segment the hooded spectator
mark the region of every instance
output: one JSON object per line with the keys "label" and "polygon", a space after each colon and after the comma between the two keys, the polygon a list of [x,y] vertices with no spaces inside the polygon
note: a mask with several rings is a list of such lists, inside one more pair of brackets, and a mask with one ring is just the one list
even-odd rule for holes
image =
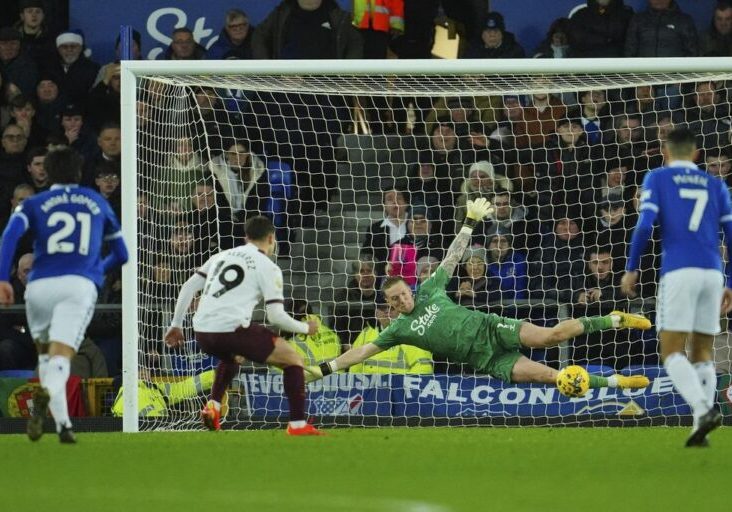
{"label": "hooded spectator", "polygon": [[471,44],[466,53],[465,58],[481,58],[486,59],[509,58],[521,58],[525,57],[525,53],[523,49],[516,40],[514,34],[505,30],[505,24],[503,16],[497,12],[493,12],[488,15],[482,32],[480,40]]}
{"label": "hooded spectator", "polygon": [[573,56],[569,38],[569,25],[570,21],[566,18],[557,18],[551,25],[545,39],[539,46],[534,54],[534,58],[567,58]]}
{"label": "hooded spectator", "polygon": [[709,29],[700,36],[700,54],[703,56],[732,56],[732,3],[726,0],[723,0],[718,2],[715,8]]}
{"label": "hooded spectator", "polygon": [[2,27],[0,30],[0,73],[6,88],[11,84],[19,89],[19,91],[28,96],[32,96],[35,87],[38,80],[38,68],[31,56],[26,53],[21,51],[21,35],[15,28],[9,27]]}

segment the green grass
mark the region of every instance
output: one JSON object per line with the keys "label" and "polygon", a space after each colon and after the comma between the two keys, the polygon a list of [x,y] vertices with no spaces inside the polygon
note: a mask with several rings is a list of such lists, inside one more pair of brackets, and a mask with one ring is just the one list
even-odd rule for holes
{"label": "green grass", "polygon": [[338,429],[321,438],[287,438],[282,431],[251,431],[121,434],[80,434],[77,446],[60,445],[53,434],[34,444],[21,435],[0,435],[2,511],[144,511],[148,512],[202,510],[355,512],[368,511],[432,512],[573,510],[585,512],[619,510],[720,510],[729,508],[728,480],[732,450],[732,428],[714,432],[710,449],[683,449],[687,429],[671,428],[454,428],[392,429]]}

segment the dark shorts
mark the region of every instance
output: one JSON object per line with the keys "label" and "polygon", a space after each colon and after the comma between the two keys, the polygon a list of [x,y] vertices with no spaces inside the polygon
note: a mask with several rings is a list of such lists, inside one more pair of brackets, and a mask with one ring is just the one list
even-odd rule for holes
{"label": "dark shorts", "polygon": [[235,356],[240,355],[249,360],[264,364],[275,348],[274,342],[277,337],[274,333],[261,325],[251,324],[248,328],[240,327],[233,332],[224,333],[200,332],[195,332],[195,338],[200,348],[206,353],[222,360],[232,362]]}

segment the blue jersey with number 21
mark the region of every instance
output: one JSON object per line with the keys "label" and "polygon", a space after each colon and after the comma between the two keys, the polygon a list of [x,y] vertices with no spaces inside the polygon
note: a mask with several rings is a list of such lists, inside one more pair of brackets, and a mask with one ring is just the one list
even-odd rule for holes
{"label": "blue jersey with number 21", "polygon": [[687,267],[723,270],[720,248],[720,226],[724,229],[729,247],[732,230],[732,210],[729,191],[722,180],[700,170],[690,162],[672,162],[669,166],[656,169],[647,174],[643,183],[638,224],[633,234],[626,270],[638,270],[639,262],[654,223],[659,226],[662,252],[661,274]]}
{"label": "blue jersey with number 21", "polygon": [[44,278],[68,275],[79,275],[90,279],[99,287],[103,286],[104,278],[101,254],[103,242],[122,236],[118,220],[107,200],[97,192],[88,188],[74,185],[55,185],[49,190],[27,198],[14,212],[12,216],[18,216],[24,221],[26,229],[34,235],[34,262],[28,281]]}

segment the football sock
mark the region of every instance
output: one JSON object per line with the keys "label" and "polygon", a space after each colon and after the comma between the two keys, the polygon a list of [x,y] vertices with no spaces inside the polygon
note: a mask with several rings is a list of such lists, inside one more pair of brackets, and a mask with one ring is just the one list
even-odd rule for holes
{"label": "football sock", "polygon": [[698,376],[693,366],[683,354],[677,352],[668,356],[664,362],[664,366],[676,389],[685,401],[691,406],[695,420],[707,412],[710,408],[707,404],[707,400]]}
{"label": "football sock", "polygon": [[64,426],[71,428],[71,423],[69,417],[66,396],[66,385],[70,372],[70,360],[63,356],[57,355],[50,358],[45,373],[45,386],[50,396],[49,407],[55,421],[57,432]]}
{"label": "football sock", "polygon": [[45,375],[50,357],[48,354],[40,354],[38,357],[38,373],[39,379],[41,386],[45,387]]}
{"label": "football sock", "polygon": [[221,360],[218,364],[215,371],[215,376],[211,392],[211,400],[221,403],[226,390],[237,373],[239,368],[238,364]]}
{"label": "football sock", "polygon": [[207,402],[207,406],[209,405],[213,406],[213,407],[216,411],[220,411],[221,409],[221,403],[215,400],[210,400]]}
{"label": "football sock", "polygon": [[593,389],[605,387],[608,387],[609,385],[608,381],[609,379],[605,377],[589,374],[589,388]]}
{"label": "football sock", "polygon": [[289,402],[290,412],[290,421],[292,422],[305,420],[305,386],[303,368],[302,366],[289,366],[283,369],[284,379],[284,390]]}
{"label": "football sock", "polygon": [[613,328],[613,322],[612,315],[607,315],[605,316],[600,316],[582,317],[578,319],[584,327],[584,334],[590,334],[595,332]]}
{"label": "football sock", "polygon": [[697,362],[693,365],[703,390],[707,403],[710,408],[714,406],[716,402],[717,388],[717,377],[713,361]]}

